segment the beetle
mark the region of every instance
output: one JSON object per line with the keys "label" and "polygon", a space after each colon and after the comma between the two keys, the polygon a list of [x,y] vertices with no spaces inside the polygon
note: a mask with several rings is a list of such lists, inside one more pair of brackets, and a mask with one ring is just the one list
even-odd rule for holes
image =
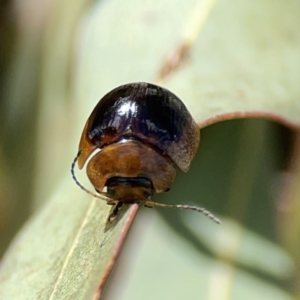
{"label": "beetle", "polygon": [[[177,166],[182,172],[188,172],[192,161],[197,153],[200,139],[200,133],[197,125],[184,104],[177,96],[167,89],[153,84],[142,82],[136,82],[120,86],[107,93],[98,103],[87,120],[82,133],[79,145],[78,153],[72,164],[71,172],[74,180],[87,193],[104,200],[110,205],[116,205],[108,220],[111,222],[116,218],[120,208],[124,204],[142,203],[147,207],[153,208],[154,206],[180,208],[194,210],[204,214],[219,224],[221,222],[209,212],[203,208],[187,205],[169,205],[152,201],[151,197],[156,193],[168,191],[175,178]],[[92,193],[80,184],[76,178],[74,171],[76,162],[81,170],[89,159],[86,169],[88,177],[98,194]]]}

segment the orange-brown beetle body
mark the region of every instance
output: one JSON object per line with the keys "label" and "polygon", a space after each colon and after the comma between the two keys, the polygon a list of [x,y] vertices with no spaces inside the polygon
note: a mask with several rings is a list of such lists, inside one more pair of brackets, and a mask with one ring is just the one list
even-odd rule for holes
{"label": "orange-brown beetle body", "polygon": [[[97,191],[101,191],[107,185],[109,195],[111,188],[107,184],[113,184],[113,194],[109,196],[116,200],[128,203],[134,203],[148,200],[153,193],[159,193],[169,189],[175,177],[175,163],[182,171],[187,172],[197,151],[199,140],[199,131],[192,117],[180,99],[166,89],[147,83],[133,83],[116,88],[101,99],[86,122],[79,146],[80,155],[78,161],[80,170],[96,149],[102,149],[92,157],[87,166],[88,177]],[[142,178],[146,180],[131,182],[131,178]],[[119,178],[123,178],[122,184],[116,184]],[[124,179],[128,179],[127,185]],[[140,186],[141,191],[137,192]],[[118,191],[119,187],[122,191]]]}
{"label": "orange-brown beetle body", "polygon": [[[166,89],[149,83],[131,83],[119,87],[106,94],[97,104],[86,123],[80,141],[78,155],[73,164],[72,171],[73,176],[77,183],[84,189],[76,180],[73,169],[76,159],[81,170],[90,157],[87,167],[87,176],[98,193],[106,197],[108,204],[118,204],[113,218],[117,214],[118,208],[124,203],[138,203],[142,202],[148,207],[169,205],[153,202],[149,199],[155,193],[159,193],[169,190],[176,174],[175,165],[183,172],[188,171],[198,148],[200,135],[196,124],[191,115],[181,100],[175,95]],[[205,210],[178,204],[176,207],[187,208],[200,211],[210,215]],[[102,191],[107,186],[107,192]],[[96,150],[100,150],[95,154],[91,157]]]}

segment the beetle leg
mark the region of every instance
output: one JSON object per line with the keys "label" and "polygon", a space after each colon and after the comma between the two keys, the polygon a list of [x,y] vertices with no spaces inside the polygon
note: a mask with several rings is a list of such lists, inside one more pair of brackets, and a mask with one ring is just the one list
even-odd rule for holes
{"label": "beetle leg", "polygon": [[108,205],[116,205],[118,202],[112,199],[108,199],[107,202]]}
{"label": "beetle leg", "polygon": [[147,201],[144,203],[144,207],[151,208],[153,208],[153,205],[149,204],[149,201]]}
{"label": "beetle leg", "polygon": [[116,205],[113,211],[108,218],[108,222],[111,222],[109,223],[113,222],[116,218],[119,212],[119,211],[123,204],[123,202],[119,201]]}

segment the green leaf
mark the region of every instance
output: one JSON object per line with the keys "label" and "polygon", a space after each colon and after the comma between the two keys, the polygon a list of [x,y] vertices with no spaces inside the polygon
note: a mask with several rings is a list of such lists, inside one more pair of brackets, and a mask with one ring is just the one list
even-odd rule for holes
{"label": "green leaf", "polygon": [[299,88],[300,68],[300,35],[298,29],[300,25],[300,1],[290,0],[283,3],[279,1],[246,1],[230,0],[217,2],[203,30],[195,40],[191,47],[189,55],[181,68],[167,79],[166,85],[183,99],[199,123],[202,127],[217,121],[241,117],[265,117],[291,125],[300,125],[300,92]]}
{"label": "green leaf", "polygon": [[73,194],[69,194],[71,181],[64,184],[56,194],[37,215],[30,220],[16,238],[3,260],[1,267],[0,280],[1,286],[0,299],[90,299],[96,294],[100,292],[110,272],[137,209],[137,206],[133,206],[126,212],[124,210],[115,224],[107,224],[107,217],[111,209],[105,202],[95,198],[90,200],[88,196],[84,197],[77,192]]}

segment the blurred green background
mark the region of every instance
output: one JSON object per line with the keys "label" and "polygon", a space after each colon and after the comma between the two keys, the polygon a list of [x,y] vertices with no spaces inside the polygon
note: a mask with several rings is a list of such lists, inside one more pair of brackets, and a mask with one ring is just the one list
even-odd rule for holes
{"label": "blurred green background", "polygon": [[[221,218],[223,223],[220,227],[196,212],[158,209],[140,209],[117,265],[105,289],[104,299],[300,299],[300,219],[298,179],[299,175],[299,137],[297,133],[270,121],[256,119],[227,121],[212,125],[202,130],[200,148],[189,174],[178,173],[175,183],[167,194],[156,196],[153,200],[171,203],[185,203],[203,206]],[[39,209],[66,175],[77,149],[77,145],[87,114],[94,106],[89,102],[84,112],[73,105],[74,75],[78,69],[77,57],[83,37],[81,33],[81,21],[89,16],[91,5],[106,5],[109,1],[19,1],[0,1],[0,218],[0,251],[1,257],[15,234],[34,211]]]}

